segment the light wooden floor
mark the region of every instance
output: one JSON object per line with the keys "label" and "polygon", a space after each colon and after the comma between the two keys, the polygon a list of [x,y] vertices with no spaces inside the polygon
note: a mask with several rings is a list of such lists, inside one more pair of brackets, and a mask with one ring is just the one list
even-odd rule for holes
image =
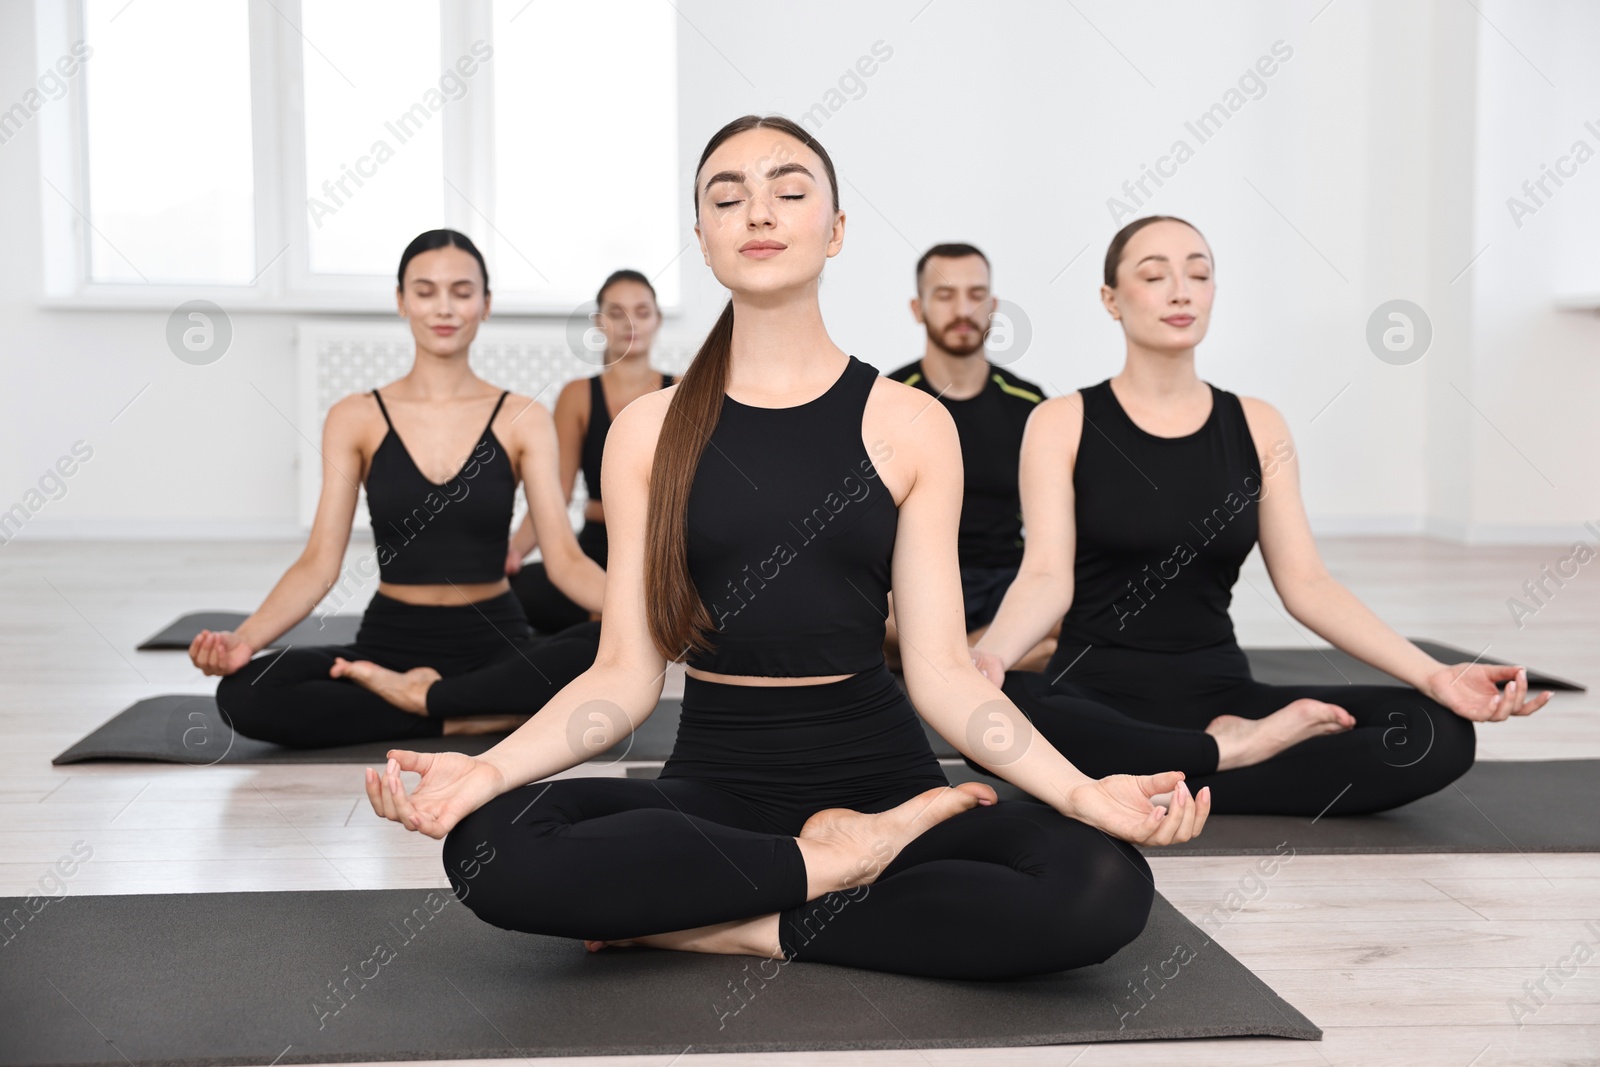
{"label": "light wooden floor", "polygon": [[[0,546],[0,734],[10,773],[0,780],[0,895],[32,893],[49,866],[83,840],[94,855],[67,884],[73,894],[444,887],[437,843],[375,818],[366,807],[358,766],[306,766],[236,768],[114,764],[51,768],[50,757],[133,701],[157,693],[212,690],[181,653],[134,653],[137,642],[185,610],[252,608],[298,551],[287,543],[18,543]],[[1327,1032],[1323,1043],[1266,1040],[1111,1044],[1030,1049],[815,1053],[540,1060],[552,1064],[829,1064],[920,1065],[1039,1064],[1433,1064],[1457,1066],[1600,1063],[1600,939],[1584,922],[1600,923],[1600,855],[1295,856],[1225,926],[1217,940]],[[1471,548],[1414,538],[1327,540],[1323,546],[1334,572],[1397,628],[1600,685],[1600,563],[1584,568],[1518,629],[1505,602],[1563,553],[1548,547]],[[1533,718],[1480,728],[1480,756],[1489,759],[1600,757],[1600,695],[1563,695]],[[1196,921],[1249,875],[1253,859],[1171,857],[1153,861],[1159,889]],[[1236,593],[1235,616],[1243,644],[1298,645],[1307,639],[1283,614],[1257,558],[1252,560]],[[1515,1026],[1508,1002],[1584,942],[1596,953],[1536,1013]],[[1594,797],[1574,796],[1571,803],[1595,808]]]}

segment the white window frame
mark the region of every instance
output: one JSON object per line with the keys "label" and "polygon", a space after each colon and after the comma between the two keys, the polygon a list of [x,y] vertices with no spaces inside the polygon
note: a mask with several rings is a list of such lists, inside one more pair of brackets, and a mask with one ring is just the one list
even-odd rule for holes
{"label": "white window frame", "polygon": [[[315,275],[310,271],[302,75],[301,0],[248,0],[256,264],[261,274],[249,285],[99,283],[90,278],[90,226],[80,211],[87,206],[87,100],[85,77],[67,78],[67,96],[34,114],[40,146],[39,214],[43,240],[41,306],[65,309],[169,309],[188,300],[207,299],[233,311],[393,315],[394,275]],[[449,194],[444,197],[444,226],[470,233],[490,263],[511,252],[483,216],[494,217],[494,78],[491,57],[489,75],[441,113],[445,178],[471,201]],[[440,0],[440,70],[470,52],[472,43],[493,39],[493,0]],[[85,37],[85,0],[35,0],[36,60],[41,70]],[[539,317],[571,314],[571,302],[497,289],[494,302],[495,315]],[[660,310],[676,318],[682,302],[666,301]]]}

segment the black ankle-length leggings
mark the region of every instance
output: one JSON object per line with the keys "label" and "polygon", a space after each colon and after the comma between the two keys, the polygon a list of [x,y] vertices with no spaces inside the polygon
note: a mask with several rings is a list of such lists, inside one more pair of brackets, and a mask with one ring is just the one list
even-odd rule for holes
{"label": "black ankle-length leggings", "polygon": [[[221,679],[216,692],[219,709],[239,734],[300,749],[441,736],[446,718],[485,715],[530,715],[592,664],[598,647],[599,623],[588,623],[542,639],[533,634],[514,595],[508,591],[494,598],[466,605],[418,607],[376,592],[365,612],[354,644],[291,648],[258,656],[239,671]],[[331,678],[329,672],[337,656],[350,661],[369,660],[395,672],[430,666],[443,676],[426,691],[427,716],[406,712],[348,678]]]}
{"label": "black ankle-length leggings", "polygon": [[[1475,757],[1475,726],[1413,688],[1400,686],[1273,686],[1253,681],[1244,652],[1231,643],[1194,652],[1162,653],[1081,645],[1057,651],[1058,660],[1072,663],[1065,673],[1007,672],[1003,688],[1041,734],[1088,776],[1183,770],[1192,790],[1212,786],[1212,811],[1221,814],[1348,815],[1389,810],[1443,789],[1471,768]],[[1219,772],[1217,742],[1203,731],[1213,718],[1225,714],[1258,720],[1303,697],[1340,705],[1357,720],[1350,731],[1308,739],[1256,765]]]}
{"label": "black ankle-length leggings", "polygon": [[[525,565],[509,579],[511,588],[518,598],[531,625],[541,633],[551,634],[589,621],[589,611],[570,599],[550,579],[544,562],[540,560]],[[582,551],[604,569],[608,558],[608,537],[604,521],[587,521],[577,534],[577,540]]]}
{"label": "black ankle-length leggings", "polygon": [[[807,875],[796,837],[807,817],[828,806],[880,812],[946,783],[904,696],[885,669],[822,685],[764,688],[688,680],[675,759],[684,773],[655,779],[575,778],[520,786],[467,815],[447,837],[443,857],[458,897],[486,921],[505,929],[576,938],[609,940],[669,932],[777,913],[783,957],[941,978],[996,979],[1055,972],[1105,960],[1142,931],[1155,893],[1147,864],[1134,848],[1041,804],[1012,800],[964,811],[916,836],[870,884],[806,899]],[[903,770],[873,779],[850,776],[851,770],[898,759]],[[833,748],[849,750],[844,761],[804,762],[798,754]],[[722,765],[727,777],[712,778],[711,761],[742,749],[749,760]],[[743,729],[722,735],[736,708],[744,709]],[[771,758],[785,750],[793,761],[782,769]]]}

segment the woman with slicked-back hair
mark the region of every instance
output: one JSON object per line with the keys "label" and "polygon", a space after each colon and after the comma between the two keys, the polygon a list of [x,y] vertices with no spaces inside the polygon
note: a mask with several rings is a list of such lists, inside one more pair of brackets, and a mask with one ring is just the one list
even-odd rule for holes
{"label": "woman with slicked-back hair", "polygon": [[[842,249],[845,227],[832,160],[808,132],[784,118],[744,116],[712,136],[697,166],[693,198],[702,257],[733,296],[679,384],[642,396],[617,417],[602,476],[611,546],[600,646],[595,663],[515,733],[479,757],[394,751],[384,772],[367,771],[367,796],[378,814],[445,842],[445,867],[466,907],[500,928],[584,939],[591,952],[623,944],[840,964],[931,977],[1000,978],[1053,972],[1105,960],[1143,930],[1154,893],[1147,864],[1133,846],[1184,842],[1202,829],[1210,796],[1190,793],[1178,772],[1090,779],[1036,735],[1016,707],[975,669],[967,651],[956,548],[962,486],[958,432],[945,409],[836,347],[823,326],[817,291],[824,263]],[[659,779],[548,778],[621,741],[655,709],[667,661],[681,657],[689,668],[676,746]],[[955,747],[1044,802],[1000,801],[986,784],[948,785],[917,719],[918,712]],[[909,700],[883,662],[884,614],[893,581]],[[403,789],[401,772],[421,773],[414,793]]]}
{"label": "woman with slicked-back hair", "polygon": [[[479,379],[468,363],[470,346],[491,305],[487,265],[471,238],[453,229],[434,229],[416,236],[401,254],[396,287],[397,310],[414,335],[414,362],[407,374],[385,386],[343,398],[329,409],[323,431],[323,487],[306,549],[238,631],[201,631],[189,647],[192,661],[208,675],[220,675],[216,702],[226,721],[241,735],[296,748],[321,748],[371,742],[512,730],[594,661],[599,626],[591,622],[543,639],[535,635],[504,574],[516,487],[523,483],[533,521],[544,534],[551,575],[576,599],[599,606],[606,575],[578,549],[556,483],[556,442],[549,412],[532,400]],[[307,615],[338,581],[358,499],[358,483],[366,488],[379,581],[353,644],[300,647],[251,659]]]}
{"label": "woman with slicked-back hair", "polygon": [[[1207,332],[1216,288],[1212,248],[1195,227],[1180,218],[1151,215],[1123,226],[1108,245],[1100,298],[1125,335],[1126,361],[1118,376],[1035,407],[1025,432],[1019,475],[1027,539],[1023,562],[988,630],[974,648],[974,662],[1029,714],[1036,729],[1096,774],[1176,767],[1215,787],[1219,814],[1356,815],[1395,808],[1446,787],[1473,766],[1476,722],[1529,714],[1548,702],[1550,692],[1529,696],[1525,671],[1515,666],[1440,663],[1386,625],[1325,570],[1298,494],[1298,459],[1284,418],[1267,403],[1216,388],[1197,376],[1194,351]],[[1411,686],[1277,686],[1256,682],[1235,637],[1228,609],[1241,564],[1258,542],[1273,584],[1290,614],[1328,642]],[[1007,670],[1056,624],[1061,638],[1043,673]]]}
{"label": "woman with slicked-back hair", "polygon": [[[560,449],[560,477],[564,493],[570,502],[579,470],[583,475],[587,497],[577,541],[583,552],[604,569],[608,553],[600,472],[605,440],[616,414],[642,394],[672,385],[673,377],[650,367],[651,346],[662,319],[654,288],[647,276],[637,270],[621,269],[612,272],[600,286],[591,320],[604,336],[602,372],[568,382],[558,395],[553,412]],[[537,542],[530,512],[512,538],[506,565],[511,584],[534,628],[553,633],[598,617],[563,593],[552,581],[545,563],[522,564]]]}

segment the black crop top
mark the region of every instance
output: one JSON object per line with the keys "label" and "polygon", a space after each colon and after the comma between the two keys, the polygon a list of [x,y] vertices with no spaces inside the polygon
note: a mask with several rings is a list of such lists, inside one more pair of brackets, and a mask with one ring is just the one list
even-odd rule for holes
{"label": "black crop top", "polygon": [[488,583],[504,578],[517,477],[505,450],[490,428],[509,391],[503,392],[472,454],[453,478],[444,484],[432,483],[422,474],[396,432],[378,391],[372,390],[389,429],[371,459],[366,481],[368,508],[376,545],[380,580],[396,584]]}
{"label": "black crop top", "polygon": [[876,368],[851,356],[844,372],[822,396],[801,405],[777,409],[747,406],[727,396],[697,469],[687,507],[688,567],[717,631],[710,654],[690,654],[686,665],[711,672],[743,676],[794,677],[859,673],[881,665],[898,509],[862,442],[862,421],[867,397],[878,375]]}
{"label": "black crop top", "polygon": [[1073,601],[1063,620],[1059,650],[1089,644],[1157,651],[1188,651],[1235,640],[1228,607],[1240,567],[1258,539],[1258,503],[1263,485],[1259,457],[1238,396],[1210,385],[1213,409],[1204,424],[1194,433],[1173,439],[1153,435],[1136,426],[1116,399],[1108,381],[1081,390],[1085,423],[1073,476],[1077,536]]}
{"label": "black crop top", "polygon": [[[581,449],[581,468],[583,472],[588,500],[601,501],[601,471],[604,443],[612,422],[600,375],[590,377],[590,414]],[[673,376],[661,373],[661,389],[673,385]]]}

